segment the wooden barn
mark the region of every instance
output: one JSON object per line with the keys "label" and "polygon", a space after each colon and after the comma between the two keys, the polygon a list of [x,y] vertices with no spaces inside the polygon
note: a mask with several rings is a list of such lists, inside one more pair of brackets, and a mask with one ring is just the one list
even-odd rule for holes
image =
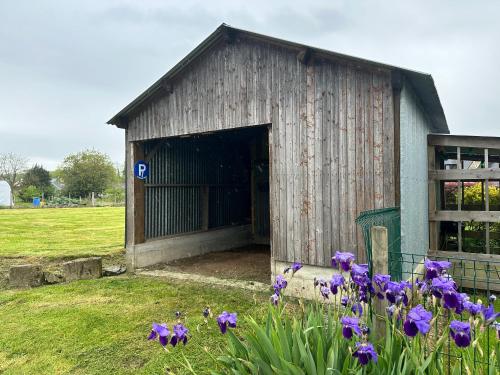
{"label": "wooden barn", "polygon": [[[433,80],[430,75],[286,41],[234,28],[223,24],[188,55],[108,122],[125,130],[127,183],[126,242],[128,259],[133,267],[142,267],[179,258],[257,243],[270,245],[272,268],[297,260],[311,266],[329,266],[332,254],[337,250],[354,251],[360,260],[365,260],[363,234],[354,221],[362,211],[390,207],[401,207],[401,250],[425,255],[429,248],[429,233],[427,136],[431,133],[450,133]],[[150,175],[144,180],[134,177],[133,165],[142,160],[148,163]]]}

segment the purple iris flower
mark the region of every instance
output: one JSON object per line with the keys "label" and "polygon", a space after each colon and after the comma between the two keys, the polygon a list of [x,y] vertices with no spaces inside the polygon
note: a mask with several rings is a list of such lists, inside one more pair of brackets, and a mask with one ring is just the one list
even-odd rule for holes
{"label": "purple iris flower", "polygon": [[426,280],[431,280],[440,276],[443,272],[451,267],[451,263],[447,261],[432,261],[428,259],[426,259],[424,263],[425,269],[426,270],[425,275]]}
{"label": "purple iris flower", "polygon": [[276,278],[275,284],[273,286],[274,289],[276,294],[280,294],[281,290],[286,288],[287,286],[287,281],[283,275],[278,275]]}
{"label": "purple iris flower", "polygon": [[321,277],[317,278],[315,276],[314,281],[314,287],[317,287],[319,285],[320,287],[324,287],[327,286],[327,282],[322,278]]}
{"label": "purple iris flower", "polygon": [[170,342],[173,347],[175,347],[177,343],[182,342],[185,346],[188,340],[187,335],[187,334],[189,330],[184,326],[182,324],[178,324],[173,327],[173,334],[171,338]]}
{"label": "purple iris flower", "polygon": [[320,292],[322,296],[326,299],[330,298],[329,297],[330,290],[327,286],[323,286],[320,288]]}
{"label": "purple iris flower", "polygon": [[458,347],[466,347],[470,345],[471,338],[470,323],[453,320],[450,324],[450,335],[453,339]]}
{"label": "purple iris flower", "polygon": [[301,263],[299,262],[295,262],[289,267],[285,268],[284,273],[288,273],[291,269],[292,273],[293,274],[294,274],[303,267]]}
{"label": "purple iris flower", "polygon": [[349,252],[342,252],[336,251],[335,256],[331,258],[333,259],[331,261],[332,267],[340,267],[343,271],[347,272],[349,271],[351,267],[351,263],[353,262],[355,258],[354,254],[353,254]]}
{"label": "purple iris flower", "polygon": [[336,295],[338,292],[338,287],[343,285],[345,281],[343,275],[339,274],[334,274],[331,279],[330,284],[330,289],[333,295]]}
{"label": "purple iris flower", "polygon": [[359,324],[359,319],[355,317],[351,317],[345,316],[347,317],[342,317],[341,321],[342,327],[343,325],[342,332],[343,336],[347,339],[351,339],[353,335],[353,331],[356,335],[361,336],[362,332],[360,327]]}
{"label": "purple iris flower", "polygon": [[341,301],[341,305],[345,307],[346,307],[349,301],[349,297],[344,295],[343,297],[342,295]]}
{"label": "purple iris flower", "polygon": [[395,307],[397,306],[393,304],[391,305],[387,307],[386,306],[386,311],[389,318],[391,318],[393,317],[397,307]]}
{"label": "purple iris flower", "polygon": [[493,304],[490,304],[489,307],[483,307],[481,313],[483,317],[486,326],[488,326],[494,323],[500,316],[500,312],[495,312]]}
{"label": "purple iris flower", "polygon": [[468,300],[467,300],[463,302],[464,309],[469,312],[470,315],[475,316],[479,314],[482,310],[482,304],[478,304],[480,303],[475,304]]}
{"label": "purple iris flower", "polygon": [[368,265],[366,264],[361,264],[359,265],[354,263],[352,264],[351,273],[351,278],[355,284],[366,291],[367,289],[371,289],[371,281],[368,275]]}
{"label": "purple iris flower", "polygon": [[457,306],[455,307],[455,311],[457,314],[461,314],[465,308],[465,307],[464,303],[468,301],[469,298],[467,294],[465,293],[457,293]]}
{"label": "purple iris flower", "polygon": [[406,335],[412,337],[416,336],[419,331],[424,335],[430,330],[430,321],[432,317],[432,313],[424,309],[422,305],[418,305],[410,310],[404,323],[403,328]]}
{"label": "purple iris flower", "polygon": [[371,360],[376,363],[377,363],[378,359],[378,356],[372,344],[368,342],[360,343],[362,342],[357,342],[355,351],[353,352],[353,356],[358,358],[358,360],[362,366],[363,366],[367,365],[370,361]]}
{"label": "purple iris flower", "polygon": [[408,303],[408,298],[405,290],[411,288],[411,283],[404,281],[396,282],[392,281],[386,282],[385,294],[388,301],[392,304],[400,305],[402,302],[406,307]]}
{"label": "purple iris flower", "polygon": [[459,302],[459,298],[458,294],[456,290],[456,283],[451,279],[449,279],[442,277],[432,279],[432,291],[434,296],[438,298],[443,298],[444,303],[443,307],[449,309],[458,307]]}
{"label": "purple iris flower", "polygon": [[384,295],[383,292],[385,292],[386,286],[386,285],[390,280],[391,276],[389,275],[379,274],[375,274],[373,278],[373,281],[377,287],[376,292],[377,297],[382,300],[384,299]]}
{"label": "purple iris flower", "polygon": [[275,293],[271,296],[271,299],[270,297],[271,303],[272,303],[276,306],[278,305],[279,299],[279,295]]}
{"label": "purple iris flower", "polygon": [[237,314],[235,313],[228,313],[227,311],[223,311],[219,316],[217,319],[217,322],[220,328],[222,334],[225,334],[227,330],[227,326],[234,328],[236,327],[237,318]]}
{"label": "purple iris flower", "polygon": [[152,325],[152,330],[149,336],[148,335],[148,340],[153,340],[157,338],[155,337],[159,337],[159,341],[161,345],[165,347],[168,343],[168,337],[170,336],[170,332],[166,324],[165,323],[161,324],[158,324],[153,322]]}
{"label": "purple iris flower", "polygon": [[363,312],[362,304],[360,302],[356,302],[358,303],[353,304],[351,308],[351,311],[355,314],[359,314],[357,315],[361,317]]}

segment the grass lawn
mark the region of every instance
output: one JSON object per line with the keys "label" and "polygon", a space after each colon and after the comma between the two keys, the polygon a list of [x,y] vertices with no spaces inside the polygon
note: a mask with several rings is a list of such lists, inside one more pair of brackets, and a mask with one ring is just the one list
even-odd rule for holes
{"label": "grass lawn", "polygon": [[[168,368],[175,374],[186,373],[175,361],[182,351],[200,373],[206,373],[214,364],[202,347],[207,347],[215,357],[220,354],[226,342],[213,320],[210,331],[199,333],[195,329],[202,320],[201,312],[206,305],[210,306],[215,315],[225,310],[238,312],[240,318],[248,313],[264,316],[267,304],[255,302],[267,300],[268,296],[254,296],[252,292],[235,289],[224,289],[189,283],[179,283],[156,279],[133,277],[116,277],[96,280],[82,281],[21,291],[0,291],[0,373],[14,374],[165,374]],[[186,347],[176,347],[167,354],[157,342],[150,342],[145,339],[150,331],[152,321],[169,323],[170,328],[175,320],[174,312],[178,310],[186,313],[188,327],[192,336]]]}
{"label": "grass lawn", "polygon": [[36,257],[53,258],[74,257],[96,255],[108,255],[120,252],[123,248],[124,240],[124,217],[125,209],[121,207],[97,207],[95,208],[14,209],[0,210],[0,257]]}

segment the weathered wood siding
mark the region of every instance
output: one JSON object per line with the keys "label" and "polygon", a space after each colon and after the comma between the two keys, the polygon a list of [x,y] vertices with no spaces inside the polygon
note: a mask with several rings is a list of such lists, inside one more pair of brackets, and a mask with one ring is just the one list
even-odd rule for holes
{"label": "weathered wood siding", "polygon": [[393,206],[395,199],[394,170],[394,123],[390,71],[350,65],[346,62],[327,61],[317,57],[305,65],[297,59],[297,52],[274,45],[245,40],[213,48],[173,83],[173,92],[157,99],[146,106],[134,117],[129,119],[128,141],[134,141],[265,124],[272,124],[270,135],[270,189],[273,257],[278,260],[291,261],[296,260],[315,265],[329,265],[332,252],[339,250],[358,251],[358,257],[364,259],[362,235],[353,220],[364,210]]}

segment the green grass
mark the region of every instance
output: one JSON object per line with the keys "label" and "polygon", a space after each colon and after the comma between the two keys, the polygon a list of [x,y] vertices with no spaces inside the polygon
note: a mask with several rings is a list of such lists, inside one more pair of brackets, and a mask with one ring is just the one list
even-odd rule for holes
{"label": "green grass", "polygon": [[124,237],[124,207],[107,207],[105,208],[73,208],[43,209],[16,209],[0,210],[0,257],[36,257],[55,258],[97,255],[107,255],[116,253],[123,249]]}
{"label": "green grass", "polygon": [[[221,354],[226,342],[218,330],[215,322],[211,322],[211,330],[199,333],[195,329],[202,321],[201,312],[207,304],[215,314],[225,310],[238,312],[240,318],[247,314],[264,316],[267,304],[261,302],[266,297],[255,297],[252,292],[235,289],[221,289],[197,284],[168,282],[157,279],[120,277],[76,282],[22,291],[0,291],[0,374],[165,374],[168,368],[175,374],[185,373],[175,360],[183,352],[200,373],[207,373],[214,363],[202,347],[207,347],[214,356]],[[145,340],[151,329],[151,321],[166,322],[172,327],[174,312],[178,310],[186,313],[188,326],[192,336],[186,347],[180,346],[166,353],[157,342],[152,342]]]}

